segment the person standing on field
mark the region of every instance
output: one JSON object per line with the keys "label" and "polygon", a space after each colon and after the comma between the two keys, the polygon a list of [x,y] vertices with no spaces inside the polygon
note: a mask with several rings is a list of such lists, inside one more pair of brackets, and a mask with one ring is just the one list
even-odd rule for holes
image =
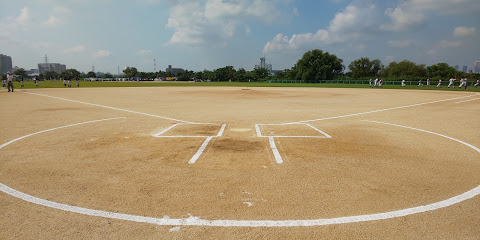
{"label": "person standing on field", "polygon": [[437,87],[441,87],[442,81],[440,78],[436,87],[439,88]]}
{"label": "person standing on field", "polygon": [[14,79],[13,75],[9,72],[7,72],[7,84],[8,92],[14,92],[13,79]]}
{"label": "person standing on field", "polygon": [[452,79],[449,79],[449,83],[448,88],[450,88],[450,86],[454,86],[452,87],[455,88],[454,83],[455,79],[454,78],[450,78]]}
{"label": "person standing on field", "polygon": [[76,77],[76,84],[78,88],[79,86],[79,77]]}
{"label": "person standing on field", "polygon": [[427,78],[427,86],[430,86],[430,80],[431,79]]}
{"label": "person standing on field", "polygon": [[24,78],[22,75],[20,79],[21,87],[22,89],[24,86]]}
{"label": "person standing on field", "polygon": [[405,87],[406,83],[405,85],[405,81],[404,78],[401,82],[402,87]]}

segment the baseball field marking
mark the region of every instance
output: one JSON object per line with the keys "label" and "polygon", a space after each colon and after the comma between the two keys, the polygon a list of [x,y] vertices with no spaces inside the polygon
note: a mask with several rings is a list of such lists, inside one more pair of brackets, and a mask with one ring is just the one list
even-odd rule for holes
{"label": "baseball field marking", "polygon": [[[86,215],[113,219],[161,225],[180,226],[204,226],[227,227],[289,227],[312,226],[320,226],[338,224],[361,222],[381,220],[406,216],[435,210],[447,207],[472,198],[480,194],[480,185],[464,193],[436,203],[394,211],[372,214],[323,219],[301,220],[207,220],[192,216],[188,218],[176,219],[172,219],[168,217],[161,218],[157,218],[126,214],[91,209],[68,205],[55,202],[39,198],[26,194],[0,183],[0,191],[28,202],[60,210],[72,212]],[[413,130],[431,134],[452,140],[468,147],[480,154],[480,149],[463,141],[448,136],[433,132],[416,128],[394,124],[375,121],[365,121],[377,124],[381,124]],[[39,134],[59,129],[76,126],[84,124],[117,119],[121,118],[111,118],[68,125],[50,129],[26,135],[8,142],[0,146],[0,150],[12,143]]]}
{"label": "baseball field marking", "polygon": [[457,104],[467,102],[478,100],[480,99],[480,98],[475,98],[473,99],[468,100],[457,102],[455,103]]}
{"label": "baseball field marking", "polygon": [[[162,138],[206,138],[206,139],[199,149],[191,159],[190,159],[188,163],[192,164],[196,163],[208,145],[211,140],[216,137],[221,137],[223,134],[226,127],[226,124],[222,124],[218,133],[214,136],[206,136],[186,135],[177,135],[167,136],[163,135],[177,126],[182,125],[190,125],[188,124],[175,124],[167,128],[156,134],[152,135],[153,137]],[[202,125],[200,124],[195,124],[198,125]],[[211,125],[213,124],[208,124]]]}

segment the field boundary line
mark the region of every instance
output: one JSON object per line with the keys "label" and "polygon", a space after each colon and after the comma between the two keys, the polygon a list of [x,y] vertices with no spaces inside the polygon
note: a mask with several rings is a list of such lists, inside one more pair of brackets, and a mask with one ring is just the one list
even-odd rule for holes
{"label": "field boundary line", "polygon": [[413,107],[425,105],[442,102],[449,101],[466,98],[474,96],[478,96],[476,95],[468,95],[470,96],[466,96],[453,98],[446,99],[427,102],[402,106],[383,109],[378,110],[374,110],[365,112],[350,114],[332,117],[321,118],[317,119],[300,121],[287,123],[271,124],[262,124],[265,125],[284,125],[297,124],[311,122],[327,120],[334,119],[350,117],[364,115],[368,114],[381,112],[394,110]]}
{"label": "field boundary line", "polygon": [[475,98],[473,99],[466,100],[464,101],[456,102],[456,104],[467,102],[478,100],[480,99],[480,98]]}
{"label": "field boundary line", "polygon": [[[115,110],[131,113],[143,115],[158,118],[180,122],[184,123],[193,124],[201,124],[199,123],[193,122],[177,119],[146,113],[135,111],[129,110],[103,105],[91,103],[80,101],[57,97],[43,94],[28,92],[24,92],[29,94],[41,96],[66,101],[83,104],[99,107]],[[209,123],[200,123],[203,124],[211,124]]]}

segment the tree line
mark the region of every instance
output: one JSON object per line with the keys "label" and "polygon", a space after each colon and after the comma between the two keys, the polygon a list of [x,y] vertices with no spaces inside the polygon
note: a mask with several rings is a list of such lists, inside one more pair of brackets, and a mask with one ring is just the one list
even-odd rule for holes
{"label": "tree line", "polygon": [[[188,81],[194,79],[198,79],[216,81],[236,81],[240,82],[251,81],[280,80],[297,80],[306,82],[324,80],[362,80],[374,78],[381,78],[385,80],[403,80],[412,81],[427,78],[433,80],[454,78],[461,78],[480,79],[480,73],[466,73],[458,71],[454,68],[446,63],[440,63],[430,66],[423,64],[419,64],[406,60],[398,62],[391,62],[385,67],[379,59],[370,60],[367,56],[353,61],[348,65],[349,71],[345,73],[345,67],[342,60],[335,55],[318,49],[314,49],[305,53],[291,69],[286,69],[273,75],[270,74],[267,69],[261,68],[248,71],[242,68],[237,70],[232,66],[227,66],[211,71],[207,70],[196,72],[187,70],[175,73],[161,71],[157,72],[140,72],[134,67],[129,67],[124,70],[122,76],[115,77],[149,79],[162,78],[174,78],[180,81]],[[46,72],[40,75],[40,79],[74,79],[78,77],[93,78],[113,78],[113,74],[107,73],[98,77],[94,72],[89,72],[84,74],[74,69],[69,69],[59,74],[52,72]],[[13,74],[28,77],[24,69],[17,69]]]}

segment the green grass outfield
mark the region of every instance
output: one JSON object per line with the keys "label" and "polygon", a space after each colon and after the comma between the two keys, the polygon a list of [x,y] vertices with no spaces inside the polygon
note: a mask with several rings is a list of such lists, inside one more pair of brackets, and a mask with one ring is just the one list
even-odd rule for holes
{"label": "green grass outfield", "polygon": [[[158,82],[154,81],[142,82],[106,82],[108,81],[102,82],[98,81],[94,82],[88,81],[80,81],[80,88],[107,87],[151,87],[174,86],[219,86],[223,87],[227,86],[238,87],[308,87],[331,88],[370,88],[368,84],[347,84],[325,83],[279,83],[257,82],[180,82]],[[480,92],[480,87],[476,88],[472,86],[470,81],[467,89],[458,89],[458,82],[455,89],[449,88],[445,85],[440,88],[436,88],[436,85],[419,87],[415,85],[409,85],[402,87],[399,85],[384,85],[379,89],[403,89],[426,90],[464,91],[475,92]],[[39,88],[68,88],[64,86],[62,81],[39,81]],[[33,81],[24,81],[24,89],[33,88],[37,88]],[[15,82],[13,86],[17,89],[22,89],[19,82]],[[72,88],[76,88],[76,82],[72,81]]]}

